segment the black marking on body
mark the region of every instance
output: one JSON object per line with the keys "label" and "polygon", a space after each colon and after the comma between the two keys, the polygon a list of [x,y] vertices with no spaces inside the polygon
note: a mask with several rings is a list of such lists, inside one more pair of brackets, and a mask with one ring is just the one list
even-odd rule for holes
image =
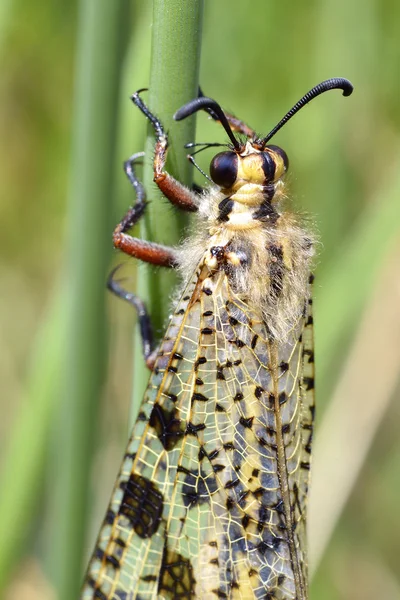
{"label": "black marking on body", "polygon": [[229,221],[229,215],[234,205],[234,201],[233,201],[229,198],[224,198],[218,205],[219,210],[219,214],[217,218],[219,222],[225,222]]}
{"label": "black marking on body", "polygon": [[223,261],[225,256],[225,248],[222,246],[214,246],[210,248],[210,252],[212,256],[216,258],[219,263]]}
{"label": "black marking on body", "polygon": [[160,405],[157,402],[154,406],[150,416],[149,422],[150,426],[154,428],[159,439],[164,448],[168,451],[175,447],[175,446],[184,432],[180,429],[181,419],[177,418],[177,413],[176,409],[169,411]]}
{"label": "black marking on body", "polygon": [[270,286],[271,294],[275,297],[279,297],[282,291],[283,286],[282,285],[284,276],[285,268],[283,258],[283,251],[282,247],[276,244],[270,244],[268,248],[271,256],[269,266]]}
{"label": "black marking on body", "polygon": [[119,514],[127,517],[138,536],[143,539],[151,537],[158,529],[161,519],[163,507],[163,497],[154,484],[146,478],[136,474],[132,473],[128,481],[121,482],[120,487],[124,493],[119,510]]}
{"label": "black marking on body", "polygon": [[275,188],[274,184],[269,186],[265,186],[263,190],[266,196],[266,200],[263,201],[259,207],[253,214],[253,219],[258,220],[262,222],[269,222],[275,224],[279,216],[269,200],[273,197],[275,192]]}

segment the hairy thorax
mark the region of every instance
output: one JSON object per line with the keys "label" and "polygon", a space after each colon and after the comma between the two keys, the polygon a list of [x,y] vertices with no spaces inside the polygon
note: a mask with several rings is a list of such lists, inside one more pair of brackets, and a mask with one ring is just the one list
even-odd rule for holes
{"label": "hairy thorax", "polygon": [[234,189],[226,190],[210,189],[202,197],[199,209],[199,219],[203,222],[195,224],[194,231],[201,231],[184,244],[181,254],[181,268],[186,280],[197,264],[207,264],[211,275],[221,271],[226,275],[233,294],[259,308],[262,317],[267,323],[272,336],[283,341],[296,325],[304,310],[304,302],[309,296],[308,283],[314,243],[314,235],[305,229],[298,216],[287,211],[280,211],[280,206],[285,199],[285,186],[281,179],[268,186],[238,180]]}

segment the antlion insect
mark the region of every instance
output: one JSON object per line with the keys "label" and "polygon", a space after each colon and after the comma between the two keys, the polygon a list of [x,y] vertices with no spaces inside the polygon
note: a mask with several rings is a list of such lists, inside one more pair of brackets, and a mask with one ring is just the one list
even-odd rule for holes
{"label": "antlion insect", "polygon": [[[198,214],[197,233],[176,250],[137,239],[125,233],[139,220],[146,208],[145,192],[135,173],[134,163],[143,153],[135,154],[125,164],[125,171],[136,192],[136,202],[114,231],[114,245],[130,255],[153,264],[181,269],[184,281],[183,290],[158,351],[152,350],[149,320],[141,300],[122,289],[111,275],[109,287],[136,307],[139,316],[145,358],[152,374],[88,570],[81,598],[107,600],[212,598],[303,600],[307,599],[306,510],[314,410],[313,389],[314,362],[310,287],[312,280],[313,235],[305,229],[298,216],[282,208],[286,197],[283,177],[289,165],[285,151],[267,142],[297,111],[315,97],[328,90],[338,88],[348,97],[354,89],[347,79],[337,78],[323,82],[307,93],[263,139],[241,121],[224,112],[214,100],[201,96],[182,107],[174,116],[179,121],[202,109],[222,124],[230,139],[230,149],[214,156],[209,170],[213,184],[204,194],[188,190],[164,171],[168,142],[161,123],[144,104],[138,91],[131,99],[152,123],[155,133],[154,181],[173,205]],[[239,132],[247,141],[241,142],[232,132]]]}

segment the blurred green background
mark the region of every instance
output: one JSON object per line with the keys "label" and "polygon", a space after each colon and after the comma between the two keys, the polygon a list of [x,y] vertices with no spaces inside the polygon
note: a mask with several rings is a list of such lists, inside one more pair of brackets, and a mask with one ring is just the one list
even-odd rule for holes
{"label": "blurred green background", "polygon": [[[0,167],[1,171],[0,346],[2,474],[0,480],[0,596],[8,600],[52,600],[68,597],[62,584],[66,562],[74,555],[82,568],[81,552],[88,556],[104,512],[126,442],[132,375],[132,332],[136,318],[129,307],[103,293],[106,274],[114,263],[126,262],[125,271],[134,284],[136,266],[112,251],[111,230],[133,198],[122,171],[122,160],[144,147],[146,122],[129,101],[129,94],[149,83],[152,4],[131,0],[66,2],[59,0],[3,0],[0,9]],[[273,139],[287,151],[290,159],[289,185],[296,209],[315,221],[321,238],[316,279],[316,349],[318,412],[310,517],[311,597],[315,600],[400,599],[400,439],[399,377],[400,369],[400,46],[400,4],[394,0],[322,0],[318,2],[265,0],[205,2],[200,77],[203,92],[265,134],[310,87],[331,76],[350,78],[356,91],[346,100],[336,90],[312,102]],[[68,478],[73,461],[83,464],[77,480],[90,468],[87,484],[90,501],[89,511],[76,504],[76,540],[85,535],[82,548],[72,547],[74,502],[64,512],[65,497],[78,493]],[[221,128],[202,114],[197,119],[197,141],[225,141]],[[84,377],[95,402],[79,412]],[[86,122],[91,122],[90,139],[96,141],[95,156],[87,154]],[[212,151],[200,155],[199,162],[206,170]],[[88,106],[85,91],[99,99]],[[91,254],[90,269],[81,256]],[[79,212],[90,195],[86,212]]]}

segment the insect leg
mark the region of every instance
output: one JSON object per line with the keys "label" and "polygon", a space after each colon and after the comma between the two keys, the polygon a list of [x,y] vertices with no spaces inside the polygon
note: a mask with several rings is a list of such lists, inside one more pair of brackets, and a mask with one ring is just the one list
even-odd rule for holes
{"label": "insect leg", "polygon": [[151,320],[144,303],[138,296],[124,289],[119,282],[115,278],[116,273],[121,265],[118,265],[110,274],[107,281],[107,286],[110,291],[120,298],[126,301],[135,308],[138,316],[143,354],[146,364],[150,370],[153,368],[157,352],[157,349],[154,350],[153,345],[153,328],[151,322]]}
{"label": "insect leg", "polygon": [[134,168],[134,163],[140,158],[144,156],[143,151],[134,155],[124,163],[124,169],[128,178],[136,192],[136,203],[129,209],[124,217],[114,230],[113,237],[114,246],[129,255],[146,262],[160,266],[173,267],[177,265],[176,255],[173,249],[163,245],[139,239],[132,236],[126,233],[132,226],[136,224],[144,213],[147,204],[145,191],[143,186],[137,177]]}
{"label": "insect leg", "polygon": [[[232,131],[240,133],[244,135],[248,138],[254,139],[258,137],[255,131],[245,123],[241,120],[237,118],[233,115],[225,111],[224,112],[225,116],[232,130]],[[215,112],[211,109],[205,109],[206,111],[214,120],[219,122],[219,119]],[[200,87],[198,97],[205,97]]]}
{"label": "insect leg", "polygon": [[159,119],[154,115],[150,111],[140,97],[141,89],[131,96],[134,103],[152,123],[156,136],[156,140],[154,158],[154,180],[161,191],[171,203],[183,210],[195,213],[198,209],[198,200],[196,194],[184,186],[170,175],[164,168],[166,161],[168,146],[168,138]]}

